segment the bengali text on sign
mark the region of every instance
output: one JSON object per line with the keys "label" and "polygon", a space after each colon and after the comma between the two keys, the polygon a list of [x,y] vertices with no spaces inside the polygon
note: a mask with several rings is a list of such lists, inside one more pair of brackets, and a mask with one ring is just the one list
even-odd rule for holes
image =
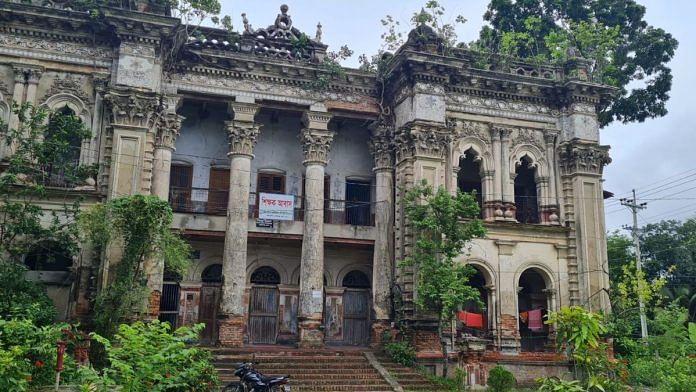
{"label": "bengali text on sign", "polygon": [[280,220],[294,220],[294,195],[259,193],[259,219]]}

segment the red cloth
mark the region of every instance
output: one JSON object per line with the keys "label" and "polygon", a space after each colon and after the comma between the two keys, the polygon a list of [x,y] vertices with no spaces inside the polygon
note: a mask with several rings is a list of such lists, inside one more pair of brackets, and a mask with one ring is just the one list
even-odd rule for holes
{"label": "red cloth", "polygon": [[457,320],[461,321],[465,326],[472,328],[483,328],[483,316],[480,314],[463,311],[457,311]]}
{"label": "red cloth", "polygon": [[528,328],[532,331],[540,331],[543,329],[542,316],[542,309],[532,310],[528,311]]}

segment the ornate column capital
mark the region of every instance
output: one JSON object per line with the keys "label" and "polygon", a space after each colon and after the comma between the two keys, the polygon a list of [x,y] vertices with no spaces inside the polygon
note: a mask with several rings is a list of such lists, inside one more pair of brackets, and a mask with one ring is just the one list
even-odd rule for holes
{"label": "ornate column capital", "polygon": [[562,143],[559,147],[559,158],[562,175],[582,174],[601,175],[603,171],[603,167],[610,163],[611,159],[609,155],[609,146],[604,146],[592,143],[583,142],[577,139]]}
{"label": "ornate column capital", "polygon": [[326,165],[328,161],[328,156],[335,133],[328,130],[328,124],[333,116],[329,112],[310,111],[304,111],[302,121],[305,127],[301,130],[300,139],[302,144],[304,157],[303,165],[315,164]]}
{"label": "ornate column capital", "polygon": [[512,127],[504,125],[498,124],[494,124],[492,127],[493,131],[499,133],[502,142],[507,142],[510,140],[513,129]]}
{"label": "ornate column capital", "polygon": [[162,97],[162,103],[157,121],[157,134],[155,140],[155,148],[162,148],[174,151],[176,139],[180,133],[181,124],[185,117],[178,115],[176,112],[181,103],[181,97],[176,95],[166,95]]}
{"label": "ornate column capital", "polygon": [[106,90],[104,97],[104,101],[106,108],[110,111],[109,115],[111,124],[115,125],[144,128],[151,129],[157,119],[157,114],[160,110],[160,100],[157,94],[153,92],[144,92],[122,87],[113,87]]}
{"label": "ornate column capital", "polygon": [[14,79],[15,83],[20,83],[22,84],[26,82],[30,84],[38,84],[40,78],[45,68],[39,66],[35,66],[23,64],[11,64],[14,72]]}
{"label": "ornate column capital", "polygon": [[393,138],[393,128],[388,125],[385,122],[377,120],[369,126],[372,133],[372,137],[369,141],[369,147],[374,160],[374,171],[391,170],[394,164],[392,136]]}
{"label": "ornate column capital", "polygon": [[246,156],[253,158],[253,150],[257,142],[261,127],[262,126],[254,121],[260,106],[254,103],[240,102],[230,102],[228,108],[229,113],[234,119],[225,123],[228,135],[229,151],[228,156],[233,156],[237,155]]}
{"label": "ornate column capital", "polygon": [[442,159],[447,151],[452,140],[452,130],[443,124],[437,123],[430,123],[417,121],[409,123],[395,132],[394,141],[397,162],[416,156],[422,156],[439,159]]}
{"label": "ornate column capital", "polygon": [[555,132],[547,132],[543,135],[545,143],[548,146],[546,147],[552,146],[555,144],[556,138],[558,134]]}

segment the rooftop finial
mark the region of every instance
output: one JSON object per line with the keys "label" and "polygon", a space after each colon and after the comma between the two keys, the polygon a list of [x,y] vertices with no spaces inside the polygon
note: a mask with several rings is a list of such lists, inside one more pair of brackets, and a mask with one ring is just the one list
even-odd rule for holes
{"label": "rooftop finial", "polygon": [[242,13],[241,15],[243,19],[243,21],[244,31],[248,33],[252,33],[252,27],[248,20],[246,16],[246,13]]}
{"label": "rooftop finial", "polygon": [[315,37],[315,41],[320,42],[321,42],[322,36],[322,26],[320,22],[318,22],[317,27],[317,29]]}

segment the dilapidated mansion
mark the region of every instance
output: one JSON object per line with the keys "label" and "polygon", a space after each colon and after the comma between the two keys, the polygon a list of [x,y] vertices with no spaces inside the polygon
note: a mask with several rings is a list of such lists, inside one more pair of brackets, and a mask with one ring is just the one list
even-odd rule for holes
{"label": "dilapidated mansion", "polygon": [[[475,240],[459,259],[478,270],[471,282],[482,294],[481,325],[456,323],[446,329],[457,336],[452,351],[482,361],[541,361],[551,345],[548,325],[538,325],[538,316],[570,304],[603,311],[609,307],[602,181],[603,166],[610,162],[608,147],[600,144],[597,110],[614,90],[592,82],[585,59],[576,58],[561,66],[543,66],[512,61],[496,67],[481,67],[466,46],[444,50],[433,30],[423,24],[415,28],[398,51],[386,57],[382,75],[345,67],[339,73],[327,65],[327,46],[321,42],[321,27],[306,40],[284,5],[274,21],[271,7],[264,28],[253,28],[246,20],[239,34],[208,28],[181,44],[181,22],[165,9],[141,0],[105,9],[100,19],[70,8],[65,1],[0,2],[0,118],[11,127],[19,121],[9,110],[13,101],[73,111],[91,131],[92,137],[80,143],[79,162],[99,165],[98,175],[75,188],[61,189],[60,198],[82,197],[85,205],[129,194],[152,194],[168,200],[175,214],[173,229],[181,230],[193,248],[193,265],[183,277],[153,267],[150,273],[150,313],[177,326],[204,323],[203,343],[226,346],[285,344],[315,347],[377,344],[398,318],[408,327],[423,364],[443,356],[432,322],[414,306],[414,271],[397,263],[409,252],[411,237],[403,214],[403,189],[422,181],[452,191],[477,191],[487,237]],[[90,313],[90,292],[109,281],[86,258],[80,257],[51,270],[31,272],[45,282],[64,319],[82,318]],[[262,201],[283,205],[284,219],[264,219]],[[8,157],[12,149],[2,146],[0,157]]]}

